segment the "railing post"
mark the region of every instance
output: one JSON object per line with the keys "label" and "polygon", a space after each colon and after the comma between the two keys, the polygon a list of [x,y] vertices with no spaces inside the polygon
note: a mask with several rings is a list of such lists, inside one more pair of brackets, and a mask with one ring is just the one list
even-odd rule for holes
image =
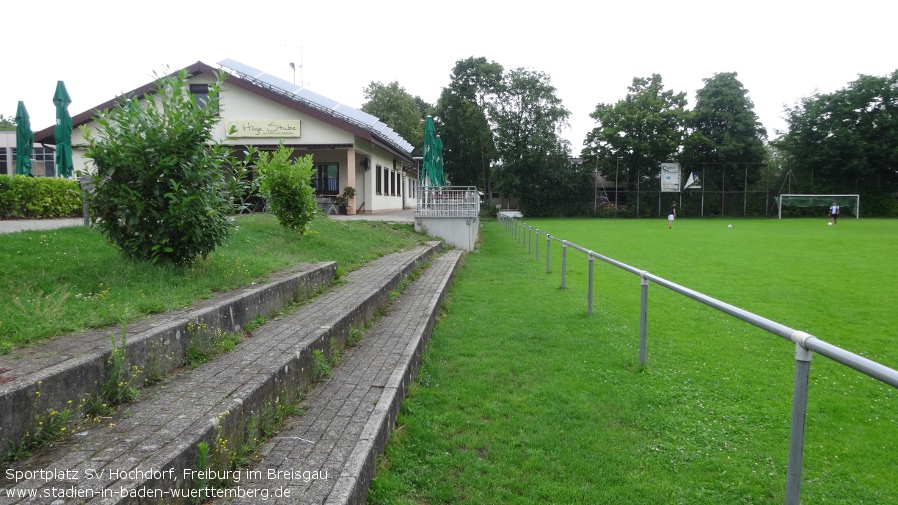
{"label": "railing post", "polygon": [[567,251],[567,242],[566,240],[562,242],[562,255],[561,278],[561,289],[564,290],[566,289],[566,273]]}
{"label": "railing post", "polygon": [[588,253],[588,299],[587,303],[588,307],[588,315],[592,315],[593,307],[593,297],[594,289],[593,285],[594,275],[594,260],[593,251],[589,250]]}
{"label": "railing post", "polygon": [[534,239],[535,245],[534,244],[535,260],[538,261],[539,259],[539,231],[538,227],[535,231],[535,235]]}
{"label": "railing post", "polygon": [[647,321],[648,303],[648,293],[649,281],[645,277],[645,272],[643,272],[641,276],[641,297],[640,320],[640,332],[639,355],[639,361],[641,366],[644,366],[646,362]]}
{"label": "railing post", "polygon": [[546,255],[546,273],[550,273],[550,253],[551,237],[548,233],[546,236],[546,248],[547,246]]}
{"label": "railing post", "polygon": [[785,501],[786,505],[800,505],[800,494],[807,407],[810,365],[812,352],[806,349],[800,344],[796,342],[795,357],[795,370],[789,450]]}
{"label": "railing post", "polygon": [[532,226],[528,225],[527,246],[528,244],[528,253],[532,253],[532,247],[531,249],[532,239],[532,230],[533,230]]}

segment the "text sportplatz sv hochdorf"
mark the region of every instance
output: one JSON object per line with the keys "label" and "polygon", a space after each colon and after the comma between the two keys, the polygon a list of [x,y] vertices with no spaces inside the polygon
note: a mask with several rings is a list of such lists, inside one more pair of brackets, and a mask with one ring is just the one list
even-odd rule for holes
{"label": "text sportplatz sv hochdorf", "polygon": [[213,469],[199,470],[188,468],[183,469],[180,475],[176,475],[176,469],[172,468],[164,470],[151,468],[146,470],[136,469],[127,470],[107,469],[86,469],[82,470],[58,469],[18,470],[9,468],[5,472],[5,478],[16,483],[27,480],[34,480],[47,482],[56,481],[101,480],[114,480],[125,479],[133,481],[148,480],[174,480],[178,477],[188,480],[227,481],[238,483],[244,478],[251,480],[280,480],[309,482],[313,480],[328,480],[328,470],[319,471],[301,470],[281,470],[270,468],[265,472],[257,470],[231,470],[221,471]]}

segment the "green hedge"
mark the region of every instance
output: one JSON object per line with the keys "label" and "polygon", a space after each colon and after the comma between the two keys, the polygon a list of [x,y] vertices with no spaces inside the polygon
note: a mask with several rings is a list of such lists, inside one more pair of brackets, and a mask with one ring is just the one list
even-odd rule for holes
{"label": "green hedge", "polygon": [[0,175],[0,218],[45,218],[78,217],[83,214],[82,194],[77,181],[70,179],[36,177]]}

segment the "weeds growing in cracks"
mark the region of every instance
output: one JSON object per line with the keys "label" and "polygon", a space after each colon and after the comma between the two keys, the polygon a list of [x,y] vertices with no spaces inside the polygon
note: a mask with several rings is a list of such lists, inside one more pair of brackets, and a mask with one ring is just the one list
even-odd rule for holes
{"label": "weeds growing in cracks", "polygon": [[90,417],[97,417],[112,414],[116,405],[131,403],[137,400],[140,391],[135,384],[137,378],[141,372],[137,366],[128,364],[126,355],[127,343],[127,327],[122,328],[121,344],[117,344],[114,333],[110,335],[112,349],[108,363],[106,378],[98,394],[88,397],[85,404],[85,416]]}

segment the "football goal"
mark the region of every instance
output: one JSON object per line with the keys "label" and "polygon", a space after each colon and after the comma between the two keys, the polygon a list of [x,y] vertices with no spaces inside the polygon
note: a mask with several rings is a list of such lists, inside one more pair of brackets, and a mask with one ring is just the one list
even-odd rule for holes
{"label": "football goal", "polygon": [[829,207],[834,201],[839,203],[840,209],[845,209],[854,214],[856,218],[859,218],[859,194],[820,194],[816,195],[806,194],[783,194],[775,197],[777,203],[779,220],[782,218],[782,211],[784,206],[805,207]]}

